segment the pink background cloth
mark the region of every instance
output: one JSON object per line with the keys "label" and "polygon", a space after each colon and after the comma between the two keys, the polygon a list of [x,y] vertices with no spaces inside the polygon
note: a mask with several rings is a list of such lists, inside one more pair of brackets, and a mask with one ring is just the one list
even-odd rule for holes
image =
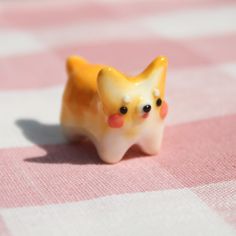
{"label": "pink background cloth", "polygon": [[[214,0],[134,1],[106,1],[45,0],[41,1],[0,1],[0,175],[0,235],[10,236],[49,235],[236,235],[236,100],[235,96],[236,80],[236,55],[235,51],[236,29],[236,2],[228,0]],[[143,154],[136,148],[132,148],[121,162],[115,165],[108,165],[101,162],[92,143],[70,144],[66,143],[59,126],[60,105],[63,88],[66,82],[65,61],[69,55],[80,55],[95,63],[112,65],[124,73],[133,74],[138,73],[153,59],[158,55],[165,55],[170,59],[167,80],[167,100],[169,104],[169,111],[162,149],[159,155],[150,157]]]}

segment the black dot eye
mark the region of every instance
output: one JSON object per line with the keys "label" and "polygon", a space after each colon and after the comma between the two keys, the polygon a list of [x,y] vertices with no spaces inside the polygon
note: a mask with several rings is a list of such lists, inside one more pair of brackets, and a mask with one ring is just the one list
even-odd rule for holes
{"label": "black dot eye", "polygon": [[146,105],[143,107],[143,111],[146,113],[150,112],[151,110],[151,105]]}
{"label": "black dot eye", "polygon": [[120,109],[120,113],[124,115],[125,114],[128,112],[128,108],[124,106],[123,105]]}
{"label": "black dot eye", "polygon": [[156,101],[156,105],[159,106],[161,106],[162,102],[161,98],[158,98]]}

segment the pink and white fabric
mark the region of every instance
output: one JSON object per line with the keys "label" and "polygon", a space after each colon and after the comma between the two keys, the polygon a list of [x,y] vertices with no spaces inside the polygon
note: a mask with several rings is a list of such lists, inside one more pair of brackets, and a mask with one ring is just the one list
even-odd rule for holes
{"label": "pink and white fabric", "polygon": [[[9,236],[54,235],[58,236],[99,235],[236,235],[236,47],[236,0],[149,0],[81,1],[69,0],[15,1],[0,1],[0,236]],[[169,67],[167,81],[167,98],[170,110],[161,153],[157,156],[147,157],[134,148],[128,152],[124,160],[114,166],[100,163],[95,149],[90,143],[78,144],[67,144],[60,130],[59,121],[61,97],[66,78],[64,65],[66,57],[74,54],[82,56],[93,62],[109,64],[126,73],[135,74],[145,67],[156,55],[166,55],[169,59]]]}

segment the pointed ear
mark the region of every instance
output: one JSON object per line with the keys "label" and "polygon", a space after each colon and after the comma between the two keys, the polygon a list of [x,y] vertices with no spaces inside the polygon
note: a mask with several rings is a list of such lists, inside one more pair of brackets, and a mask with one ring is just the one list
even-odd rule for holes
{"label": "pointed ear", "polygon": [[75,74],[76,74],[76,73],[80,66],[88,62],[84,59],[78,56],[71,56],[67,59],[66,66],[67,72],[69,76]]}
{"label": "pointed ear", "polygon": [[160,96],[163,97],[164,97],[165,91],[165,86],[166,74],[168,62],[166,57],[161,56],[159,57],[158,57],[154,60],[149,65],[142,73],[141,76],[146,79],[145,80],[144,83],[149,83],[149,85],[153,88],[158,88],[160,92]]}
{"label": "pointed ear", "polygon": [[104,68],[99,72],[97,80],[98,90],[98,92],[103,102],[107,103],[108,101],[113,102],[117,101],[123,97],[123,95],[127,90],[130,86],[130,82],[126,79],[126,77],[114,69],[110,67],[106,67],[108,68]]}

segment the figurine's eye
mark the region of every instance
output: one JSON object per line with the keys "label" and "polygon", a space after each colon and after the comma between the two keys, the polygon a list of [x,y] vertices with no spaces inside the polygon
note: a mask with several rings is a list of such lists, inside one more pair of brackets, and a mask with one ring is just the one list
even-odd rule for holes
{"label": "figurine's eye", "polygon": [[151,105],[145,105],[143,108],[143,112],[147,113],[151,111]]}
{"label": "figurine's eye", "polygon": [[161,106],[162,102],[162,100],[163,99],[159,98],[156,100],[156,104],[158,107]]}
{"label": "figurine's eye", "polygon": [[128,112],[128,108],[124,106],[123,105],[120,109],[120,113],[124,115],[125,114]]}

